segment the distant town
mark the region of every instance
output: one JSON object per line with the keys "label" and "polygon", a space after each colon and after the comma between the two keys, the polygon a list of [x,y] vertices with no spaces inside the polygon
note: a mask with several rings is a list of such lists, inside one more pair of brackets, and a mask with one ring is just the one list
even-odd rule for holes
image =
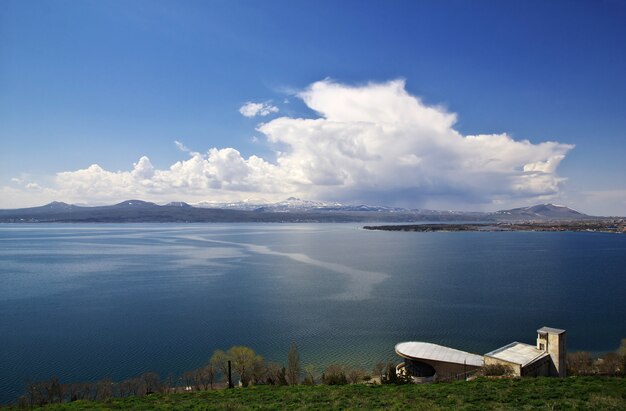
{"label": "distant town", "polygon": [[565,231],[574,232],[594,232],[617,233],[626,234],[626,219],[605,219],[607,220],[587,221],[553,221],[549,222],[533,221],[522,223],[510,223],[506,222],[477,224],[473,223],[465,224],[422,224],[400,225],[366,226],[363,229],[372,230],[397,231],[420,232],[448,232],[471,231],[493,232],[496,231],[538,231],[561,232]]}

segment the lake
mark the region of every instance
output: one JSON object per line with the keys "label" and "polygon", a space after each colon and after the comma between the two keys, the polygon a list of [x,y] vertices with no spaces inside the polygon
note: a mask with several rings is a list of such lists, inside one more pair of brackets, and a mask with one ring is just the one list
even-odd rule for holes
{"label": "lake", "polygon": [[290,343],[297,342],[303,364],[323,365],[335,362],[371,367],[378,361],[396,360],[394,344],[407,340],[428,341],[482,354],[515,340],[534,344],[537,329],[544,325],[568,330],[568,350],[599,352],[615,350],[626,333],[626,236],[617,234],[538,232],[461,232],[411,233],[362,230],[357,224],[160,224],[0,225],[0,403],[13,400],[22,393],[25,381],[46,379],[54,375],[64,382],[109,378],[119,380],[151,370],[163,376],[179,374],[205,364],[215,349],[227,349],[233,345],[248,345],[268,360],[285,363]]}

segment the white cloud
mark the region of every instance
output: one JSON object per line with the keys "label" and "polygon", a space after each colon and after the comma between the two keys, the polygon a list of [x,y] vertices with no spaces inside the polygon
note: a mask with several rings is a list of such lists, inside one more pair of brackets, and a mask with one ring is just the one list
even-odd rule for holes
{"label": "white cloud", "polygon": [[299,95],[307,106],[319,113],[320,118],[312,119],[279,118],[260,126],[259,130],[267,136],[270,142],[283,144],[290,148],[278,157],[278,165],[297,179],[299,184],[320,197],[365,200],[377,197],[386,201],[424,204],[436,197],[455,198],[484,203],[503,198],[541,197],[556,194],[564,180],[555,174],[556,167],[573,146],[554,142],[533,144],[526,140],[516,141],[506,134],[492,134],[464,136],[453,128],[457,116],[439,107],[428,106],[406,92],[404,81],[396,80],[391,82],[353,87],[324,80],[313,84]]}
{"label": "white cloud", "polygon": [[239,108],[239,112],[244,116],[250,118],[257,116],[266,116],[273,113],[278,113],[279,111],[278,107],[274,106],[270,102],[256,103],[252,102],[248,102]]}
{"label": "white cloud", "polygon": [[590,191],[574,192],[570,192],[564,195],[564,200],[575,209],[584,213],[602,216],[626,216],[626,189],[622,188],[614,189],[602,189]]}
{"label": "white cloud", "polygon": [[25,187],[0,186],[0,209],[9,208],[31,207],[38,206],[60,199],[58,190],[42,187],[40,190],[34,191]]}
{"label": "white cloud", "polygon": [[[556,172],[558,165],[574,146],[551,141],[535,144],[525,140],[515,140],[506,134],[486,134],[465,136],[454,129],[457,116],[440,107],[426,105],[418,98],[408,93],[402,80],[353,86],[323,80],[313,84],[297,95],[308,107],[319,114],[318,119],[279,117],[259,126],[257,131],[263,134],[275,152],[276,160],[272,162],[253,155],[245,158],[234,148],[212,148],[205,153],[193,152],[177,141],[178,149],[190,154],[188,159],[177,162],[167,169],[155,169],[147,157],[141,157],[129,172],[109,172],[96,164],[84,169],[57,173],[52,189],[61,200],[79,202],[102,202],[135,198],[157,201],[235,200],[259,196],[275,201],[291,194],[305,198],[406,205],[416,207],[474,208],[478,205],[504,204],[552,198],[558,194],[564,181]],[[265,115],[279,110],[268,103],[248,103],[239,110],[246,116]]]}
{"label": "white cloud", "polygon": [[182,143],[180,141],[176,140],[174,142],[176,146],[180,151],[185,152],[190,152],[191,150]]}
{"label": "white cloud", "polygon": [[212,147],[206,155],[190,151],[190,158],[176,163],[164,170],[155,169],[148,158],[144,156],[135,163],[132,170],[113,172],[105,170],[97,164],[75,171],[58,173],[55,178],[56,188],[59,197],[72,201],[98,203],[118,201],[130,198],[139,198],[154,201],[168,201],[172,199],[180,199],[188,201],[198,201],[210,199],[223,200],[238,199],[249,197],[251,193],[266,192],[275,194],[280,198],[291,191],[282,186],[280,180],[284,178],[283,173],[279,168],[255,156],[244,159],[238,151],[232,148],[218,149]]}

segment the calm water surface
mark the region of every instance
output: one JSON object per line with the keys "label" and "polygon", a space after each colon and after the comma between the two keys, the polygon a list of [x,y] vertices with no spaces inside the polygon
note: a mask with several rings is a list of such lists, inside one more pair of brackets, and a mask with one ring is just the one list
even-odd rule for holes
{"label": "calm water surface", "polygon": [[44,379],[56,374],[63,382],[109,378],[120,380],[152,369],[165,377],[204,365],[214,350],[238,344],[248,345],[269,360],[285,362],[290,342],[297,342],[303,363],[321,366],[335,361],[370,367],[377,361],[394,359],[393,345],[404,340],[424,340],[482,354],[512,341],[534,343],[536,329],[544,325],[568,329],[568,350],[612,351],[626,335],[626,236],[594,233],[473,232],[461,233],[409,233],[364,231],[356,225],[316,224],[232,224],[188,225],[147,224],[101,225],[0,225],[0,403],[10,401],[20,394],[26,381]]}

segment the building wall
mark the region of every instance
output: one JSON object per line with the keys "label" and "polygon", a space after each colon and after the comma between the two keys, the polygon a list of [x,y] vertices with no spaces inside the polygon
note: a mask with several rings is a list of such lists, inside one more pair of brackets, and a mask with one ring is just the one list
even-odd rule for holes
{"label": "building wall", "polygon": [[554,376],[563,378],[566,377],[566,334],[564,332],[560,334],[548,334],[548,352],[552,361],[550,372],[550,376]]}
{"label": "building wall", "polygon": [[555,377],[566,377],[566,332],[559,333],[561,334],[546,332],[538,333],[537,344],[537,348],[546,351],[550,355],[551,361],[549,365],[549,370],[547,375]]}
{"label": "building wall", "polygon": [[428,361],[434,367],[437,372],[437,379],[440,380],[456,379],[458,375],[480,368],[475,366],[469,365],[451,363],[435,361]]}
{"label": "building wall", "polygon": [[551,375],[551,363],[552,365],[551,357],[547,356],[524,367],[519,364],[506,361],[493,357],[485,356],[485,365],[494,365],[499,364],[511,367],[513,376],[526,377],[549,376]]}
{"label": "building wall", "polygon": [[496,358],[488,356],[484,356],[485,365],[502,365],[509,366],[512,370],[512,375],[515,376],[521,376],[522,374],[521,366],[518,364],[513,363]]}
{"label": "building wall", "polygon": [[[431,365],[436,371],[437,380],[454,380],[458,375],[478,369],[479,367],[468,365],[452,363],[423,359],[420,359],[418,361]],[[405,363],[411,361],[410,359],[406,359]]]}
{"label": "building wall", "polygon": [[547,356],[530,364],[526,366],[521,368],[521,376],[529,377],[548,376],[550,375],[551,361],[550,357]]}

